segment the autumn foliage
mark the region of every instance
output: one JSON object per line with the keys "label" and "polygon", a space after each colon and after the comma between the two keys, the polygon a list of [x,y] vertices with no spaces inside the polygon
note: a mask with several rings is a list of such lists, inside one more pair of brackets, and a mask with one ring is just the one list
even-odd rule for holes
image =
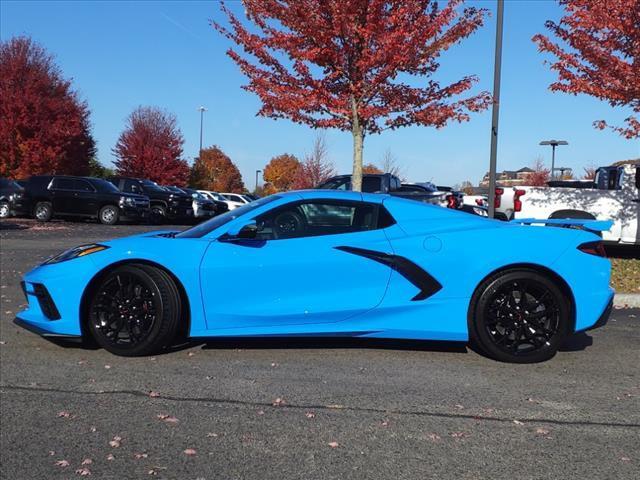
{"label": "autumn foliage", "polygon": [[287,191],[292,188],[300,167],[300,162],[295,156],[288,154],[282,154],[271,159],[264,169],[263,176],[265,182],[265,191],[272,193],[282,191]]}
{"label": "autumn foliage", "polygon": [[[256,94],[262,102],[258,115],[274,118],[284,118],[316,128],[335,128],[352,133],[354,149],[353,184],[355,190],[360,190],[363,159],[363,143],[365,135],[415,124],[442,127],[451,121],[467,121],[470,113],[485,109],[492,101],[487,91],[459,99],[460,94],[468,92],[476,81],[475,76],[466,76],[443,86],[432,77],[439,67],[438,60],[442,53],[471,34],[483,24],[486,10],[472,7],[463,8],[463,0],[450,0],[442,6],[434,0],[244,0],[245,16],[253,25],[247,26],[222,3],[222,8],[228,15],[230,29],[214,22],[215,27],[241,48],[227,51],[250,81],[244,88]],[[412,75],[421,77],[418,83],[411,80]]]}
{"label": "autumn foliage", "polygon": [[380,168],[373,164],[369,163],[364,165],[362,170],[364,174],[379,174],[384,173]]}
{"label": "autumn foliage", "polygon": [[546,185],[550,178],[550,170],[545,167],[541,158],[536,159],[531,167],[533,171],[527,178],[526,181],[527,185],[534,186],[546,186]]}
{"label": "autumn foliage", "polygon": [[244,185],[241,174],[237,167],[225,153],[218,146],[213,146],[202,150],[200,157],[196,159],[191,171],[190,185],[194,188],[218,192],[241,193],[244,191]]}
{"label": "autumn foliage", "polygon": [[[607,101],[612,107],[625,106],[630,107],[636,114],[640,114],[640,0],[559,0],[566,10],[566,14],[558,24],[552,21],[546,22],[546,26],[564,45],[554,42],[549,38],[540,34],[533,37],[540,51],[551,53],[557,58],[551,65],[551,69],[557,72],[558,80],[550,85],[550,90],[575,94],[586,94]],[[637,117],[631,116],[626,119],[626,125],[610,127],[628,139],[640,137],[640,121]],[[594,122],[595,127],[602,129],[608,126],[604,119]]]}
{"label": "autumn foliage", "polygon": [[155,107],[141,107],[134,110],[129,116],[124,130],[121,134],[113,151],[117,159],[114,163],[118,175],[147,178],[163,185],[172,185],[185,186],[189,176],[189,168],[187,163],[182,157],[184,140],[182,134],[177,125],[176,116]]}
{"label": "autumn foliage", "polygon": [[95,154],[95,144],[90,132],[89,111],[87,104],[79,99],[69,80],[64,79],[52,56],[39,45],[28,37],[16,37],[0,43],[0,177],[24,178],[34,174],[85,174],[88,170],[89,159]]}

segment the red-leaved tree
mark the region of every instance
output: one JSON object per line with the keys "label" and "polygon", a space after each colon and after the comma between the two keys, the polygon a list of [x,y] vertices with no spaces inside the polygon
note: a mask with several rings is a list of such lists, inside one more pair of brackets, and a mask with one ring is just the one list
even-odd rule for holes
{"label": "red-leaved tree", "polygon": [[375,165],[371,163],[369,163],[364,165],[362,171],[366,174],[379,174],[384,173],[380,168]]}
{"label": "red-leaved tree", "polygon": [[240,171],[228,156],[218,146],[213,146],[208,148],[203,149],[200,155],[196,160],[191,170],[190,185],[195,188],[218,192],[233,193],[242,193],[244,190],[244,185]]}
{"label": "red-leaved tree", "polygon": [[324,135],[320,134],[315,137],[312,151],[305,155],[297,170],[296,176],[292,185],[292,189],[310,189],[316,187],[336,174],[334,166],[328,157],[328,151]]}
{"label": "red-leaved tree", "polygon": [[[565,46],[559,45],[540,33],[532,38],[538,44],[539,50],[553,54],[557,59],[550,67],[558,73],[558,80],[550,85],[550,90],[575,94],[586,94],[607,101],[612,107],[626,106],[631,108],[636,114],[640,113],[640,0],[560,0],[560,4],[566,8],[566,14],[559,23],[547,20],[546,25]],[[625,120],[626,126],[610,127],[626,138],[631,139],[640,137],[640,121],[637,117],[631,116]],[[593,122],[596,128],[604,129],[609,125],[603,120]]]}
{"label": "red-leaved tree", "polygon": [[545,186],[550,178],[550,170],[546,168],[542,159],[541,158],[537,158],[531,167],[533,171],[527,178],[525,181],[527,185],[536,186]]}
{"label": "red-leaved tree", "polygon": [[95,154],[95,143],[90,133],[89,110],[86,103],[73,91],[69,80],[64,79],[52,56],[39,45],[28,37],[16,37],[0,43],[0,177],[24,178],[34,174],[87,174],[90,160]]}
{"label": "red-leaved tree", "polygon": [[124,130],[121,134],[113,151],[117,159],[114,163],[118,175],[148,178],[162,185],[170,185],[185,186],[189,176],[189,167],[187,163],[182,157],[184,140],[174,115],[155,107],[147,107],[139,106],[129,116]]}
{"label": "red-leaved tree", "polygon": [[[245,13],[252,26],[246,26],[222,3],[222,8],[227,14],[231,27],[227,29],[216,22],[214,26],[242,49],[244,53],[231,49],[227,52],[249,79],[249,84],[243,88],[258,95],[263,104],[257,115],[275,118],[285,118],[317,128],[335,128],[351,132],[353,139],[353,189],[361,190],[363,158],[363,144],[365,135],[415,124],[442,127],[450,121],[467,121],[470,113],[482,110],[491,104],[491,96],[486,92],[459,99],[459,95],[468,91],[477,79],[469,75],[443,87],[431,77],[439,67],[438,59],[443,52],[471,34],[483,24],[486,10],[471,7],[463,8],[463,0],[450,0],[442,7],[435,0],[244,0]],[[412,76],[422,77],[418,82],[409,80]]]}
{"label": "red-leaved tree", "polygon": [[299,160],[293,155],[287,153],[273,157],[264,169],[263,176],[265,183],[265,190],[270,193],[274,193],[280,191],[286,191],[291,190],[295,181],[300,165]]}

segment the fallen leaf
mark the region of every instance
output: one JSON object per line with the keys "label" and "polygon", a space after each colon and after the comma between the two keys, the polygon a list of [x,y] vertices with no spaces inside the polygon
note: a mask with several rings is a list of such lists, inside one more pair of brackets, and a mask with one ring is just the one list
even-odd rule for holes
{"label": "fallen leaf", "polygon": [[524,422],[522,422],[518,420],[514,419],[513,422],[515,424],[521,426],[519,425],[524,425]]}
{"label": "fallen leaf", "polygon": [[217,433],[209,432],[208,434],[207,432],[207,437],[218,437],[218,434]]}
{"label": "fallen leaf", "polygon": [[550,430],[542,427],[538,427],[535,432],[539,435],[548,435],[550,432]]}
{"label": "fallen leaf", "polygon": [[153,469],[152,469],[148,471],[147,474],[153,476],[157,475],[157,471]]}
{"label": "fallen leaf", "polygon": [[106,458],[109,461],[111,461],[115,459],[114,455],[112,454],[108,454]]}
{"label": "fallen leaf", "polygon": [[168,415],[169,414],[160,414],[156,417],[161,420],[162,420],[167,423],[173,424],[177,424],[179,421],[176,417]]}
{"label": "fallen leaf", "polygon": [[110,446],[114,448],[116,448],[120,447],[122,439],[120,436],[114,436],[112,440],[109,443]]}
{"label": "fallen leaf", "polygon": [[186,448],[183,453],[186,455],[191,456],[196,455],[196,450],[191,448]]}
{"label": "fallen leaf", "polygon": [[55,451],[51,450],[50,452],[49,450],[49,455],[51,456],[55,455]]}
{"label": "fallen leaf", "polygon": [[388,420],[384,420],[381,422],[381,426],[385,427],[388,426]]}
{"label": "fallen leaf", "polygon": [[70,412],[65,411],[61,411],[56,415],[60,418],[70,418],[71,416]]}
{"label": "fallen leaf", "polygon": [[55,465],[61,467],[65,467],[69,466],[69,462],[66,460],[59,460],[55,462]]}
{"label": "fallen leaf", "polygon": [[339,443],[334,441],[333,442],[329,442],[328,445],[329,446],[332,448],[337,448],[339,445]]}
{"label": "fallen leaf", "polygon": [[81,476],[87,476],[91,475],[91,471],[88,468],[84,467],[76,470],[75,473]]}
{"label": "fallen leaf", "polygon": [[148,456],[148,454],[146,453],[134,453],[134,457],[137,459],[147,458]]}
{"label": "fallen leaf", "polygon": [[276,398],[273,402],[272,405],[275,406],[281,406],[285,405],[285,403],[284,399],[280,398]]}
{"label": "fallen leaf", "polygon": [[271,367],[275,367],[274,368],[279,366],[278,363],[274,362],[272,362],[271,365]]}
{"label": "fallen leaf", "polygon": [[150,391],[149,393],[149,397],[154,398],[159,397],[160,395],[160,393],[155,391]]}
{"label": "fallen leaf", "polygon": [[469,435],[468,433],[464,432],[451,432],[450,435],[451,437],[456,438],[461,438],[468,437]]}
{"label": "fallen leaf", "polygon": [[620,460],[624,462],[629,462],[631,459],[628,457],[623,457],[625,456],[621,457],[620,456]]}
{"label": "fallen leaf", "polygon": [[260,415],[264,415],[264,411],[262,410],[258,410],[257,414]]}
{"label": "fallen leaf", "polygon": [[464,409],[464,406],[460,404],[457,404],[453,406],[457,409]]}
{"label": "fallen leaf", "polygon": [[311,412],[306,412],[305,416],[310,419],[313,418],[315,418],[315,413]]}
{"label": "fallen leaf", "polygon": [[82,461],[81,465],[89,465],[93,463],[92,460],[93,459],[87,458]]}
{"label": "fallen leaf", "polygon": [[190,357],[192,357],[196,354],[193,352],[188,352],[188,356]]}
{"label": "fallen leaf", "polygon": [[94,433],[98,430],[97,429],[95,426],[91,426],[90,429],[91,432]]}
{"label": "fallen leaf", "polygon": [[433,433],[431,433],[427,435],[428,438],[433,441],[438,441],[442,438],[437,434]]}
{"label": "fallen leaf", "polygon": [[104,368],[107,369],[111,369],[111,366],[109,365],[104,365]]}

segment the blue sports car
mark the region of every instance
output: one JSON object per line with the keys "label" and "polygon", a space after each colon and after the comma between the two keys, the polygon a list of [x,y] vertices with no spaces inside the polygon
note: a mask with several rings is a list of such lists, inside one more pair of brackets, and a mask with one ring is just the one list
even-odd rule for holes
{"label": "blue sports car", "polygon": [[[344,191],[313,190],[278,194],[263,198],[181,232],[155,232],[73,248],[53,257],[25,275],[22,286],[29,303],[15,321],[46,336],[90,337],[111,353],[130,356],[151,354],[168,346],[179,337],[262,336],[344,336],[473,342],[482,352],[498,360],[525,363],[551,358],[569,334],[604,325],[609,315],[614,290],[609,287],[610,267],[598,236],[586,231],[501,222],[392,196]],[[248,288],[246,278],[257,279]]]}

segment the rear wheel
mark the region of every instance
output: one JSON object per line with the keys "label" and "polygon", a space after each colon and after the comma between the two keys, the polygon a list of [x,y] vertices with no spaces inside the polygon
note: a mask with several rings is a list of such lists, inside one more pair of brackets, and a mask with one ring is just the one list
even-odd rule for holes
{"label": "rear wheel", "polygon": [[491,277],[483,282],[477,290],[472,300],[469,327],[471,339],[485,354],[497,360],[516,363],[533,363],[543,361],[553,357],[571,330],[570,305],[560,288],[547,277],[534,270],[520,269],[505,271]]}
{"label": "rear wheel", "polygon": [[34,216],[38,221],[45,222],[50,221],[53,215],[53,211],[51,203],[47,202],[38,202],[34,209]]}
{"label": "rear wheel", "polygon": [[104,277],[93,291],[88,312],[88,329],[98,344],[110,352],[121,356],[134,356],[149,355],[170,345],[176,334],[181,316],[181,301],[175,284],[167,273],[157,268],[140,264],[133,264],[118,267]]}
{"label": "rear wheel", "polygon": [[107,225],[112,225],[116,224],[119,218],[119,213],[118,208],[112,205],[106,205],[100,209],[98,218],[99,218],[100,223]]}
{"label": "rear wheel", "polygon": [[10,214],[10,210],[9,203],[5,201],[1,201],[3,202],[0,202],[0,218],[8,218]]}
{"label": "rear wheel", "polygon": [[166,209],[161,205],[152,205],[150,215],[150,221],[155,224],[160,224],[165,222],[167,214],[166,213]]}

